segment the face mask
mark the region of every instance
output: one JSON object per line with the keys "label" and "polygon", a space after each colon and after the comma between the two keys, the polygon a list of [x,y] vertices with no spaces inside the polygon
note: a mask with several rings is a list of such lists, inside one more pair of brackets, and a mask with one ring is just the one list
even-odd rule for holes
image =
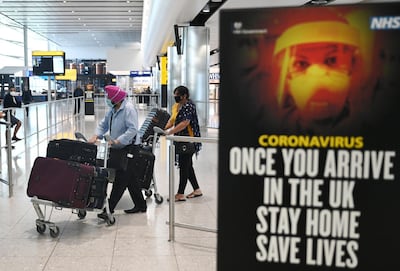
{"label": "face mask", "polygon": [[182,96],[174,96],[175,101],[178,103],[182,100],[181,97]]}
{"label": "face mask", "polygon": [[114,105],[111,101],[110,99],[106,99],[106,103],[108,107],[113,108],[114,106]]}
{"label": "face mask", "polygon": [[308,72],[305,74],[297,76],[289,80],[289,92],[298,109],[300,114],[304,117],[314,119],[323,119],[336,116],[343,110],[349,92],[350,78],[348,75],[340,72],[328,72],[321,70],[317,73],[315,70],[319,68],[314,68],[314,72]]}

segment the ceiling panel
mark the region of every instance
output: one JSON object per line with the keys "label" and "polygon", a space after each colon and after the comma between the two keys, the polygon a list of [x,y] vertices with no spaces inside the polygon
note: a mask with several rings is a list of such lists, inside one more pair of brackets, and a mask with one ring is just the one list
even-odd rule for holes
{"label": "ceiling panel", "polygon": [[[166,46],[174,43],[173,24],[183,25],[189,24],[201,10],[208,1],[221,1],[219,0],[108,0],[100,1],[88,0],[84,1],[76,0],[43,0],[37,1],[15,0],[0,0],[0,13],[44,36],[62,47],[77,47],[83,51],[96,46],[103,47],[137,46],[142,43],[145,67],[154,64],[157,55],[166,53]],[[227,0],[220,9],[239,8],[249,8],[287,6],[301,6],[310,0]],[[209,18],[205,25],[210,28],[210,49],[218,48],[218,32],[219,10]],[[381,2],[399,2],[400,0],[335,0],[330,4],[341,4]],[[146,5],[151,11],[144,12]]]}
{"label": "ceiling panel", "polygon": [[12,0],[0,0],[0,13],[44,36],[61,46],[84,47],[112,47],[116,46],[136,43],[140,43],[142,26],[143,4],[143,0],[128,0],[123,1],[119,0],[97,1],[90,0],[82,1],[74,0],[60,1],[48,0],[34,1]]}

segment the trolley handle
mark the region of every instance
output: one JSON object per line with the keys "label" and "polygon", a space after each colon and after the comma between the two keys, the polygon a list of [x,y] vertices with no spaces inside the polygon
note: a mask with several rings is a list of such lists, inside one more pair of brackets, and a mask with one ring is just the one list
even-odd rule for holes
{"label": "trolley handle", "polygon": [[[104,168],[107,168],[107,163],[109,152],[108,140],[109,141],[111,139],[109,135],[105,135],[104,137],[105,141],[104,150]],[[88,142],[87,138],[81,133],[79,132],[75,132],[75,136],[77,140],[80,140],[84,142]]]}
{"label": "trolley handle", "polygon": [[161,135],[165,135],[165,131],[159,127],[155,126],[154,125],[153,130],[154,132]]}
{"label": "trolley handle", "polygon": [[79,132],[75,132],[75,135],[76,139],[81,140],[85,142],[87,142],[87,140],[85,136],[81,133]]}

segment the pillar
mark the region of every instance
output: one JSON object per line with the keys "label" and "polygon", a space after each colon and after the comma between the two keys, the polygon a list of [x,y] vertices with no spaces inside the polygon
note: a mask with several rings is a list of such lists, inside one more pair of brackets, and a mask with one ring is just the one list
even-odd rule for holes
{"label": "pillar", "polygon": [[201,26],[186,26],[182,28],[181,34],[182,54],[178,56],[177,47],[168,47],[168,108],[170,109],[174,101],[173,96],[173,91],[177,86],[182,85],[188,87],[191,99],[196,104],[200,127],[206,127],[208,122],[209,84],[209,28]]}

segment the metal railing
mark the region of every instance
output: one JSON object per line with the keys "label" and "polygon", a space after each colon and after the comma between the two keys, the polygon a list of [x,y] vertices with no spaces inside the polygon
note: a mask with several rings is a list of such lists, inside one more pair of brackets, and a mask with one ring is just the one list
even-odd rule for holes
{"label": "metal railing", "polygon": [[197,137],[181,136],[175,136],[169,135],[165,138],[171,141],[169,148],[169,209],[169,221],[166,223],[169,224],[169,241],[175,241],[175,227],[179,227],[188,229],[208,232],[217,233],[217,230],[199,226],[175,222],[175,187],[174,165],[175,157],[175,147],[173,143],[174,141],[185,142],[190,142],[213,143],[218,143],[218,139],[214,138]]}
{"label": "metal railing", "polygon": [[[23,119],[22,121],[24,137],[23,136],[25,160],[27,164],[25,168],[29,168],[29,161],[30,151],[32,147],[36,146],[37,152],[39,154],[39,146],[42,142],[46,142],[53,138],[66,137],[70,137],[64,133],[70,133],[71,129],[71,125],[75,125],[76,129],[84,133],[85,128],[84,121],[84,114],[85,106],[83,97],[77,97],[75,98],[64,99],[45,102],[38,102],[22,105],[20,110],[23,109]],[[11,122],[0,122],[6,126],[6,145],[2,145],[0,136],[0,147],[7,147],[7,160],[8,180],[0,179],[0,181],[9,186],[9,197],[13,196],[13,188],[12,169],[13,167],[11,133]],[[80,114],[74,115],[75,102],[80,100]],[[6,120],[10,120],[10,115],[15,108],[7,108],[2,111],[9,116]],[[3,165],[0,151],[0,172],[1,174]]]}
{"label": "metal railing", "polygon": [[[83,129],[85,127],[83,118],[85,105],[83,97],[77,97],[51,101],[47,102],[41,102],[21,106],[24,111],[24,118],[23,122],[24,128],[24,140],[26,145],[29,138],[33,138],[36,137],[36,142],[37,148],[40,143],[46,141],[50,138],[60,136],[58,135],[65,136],[62,134],[66,131],[70,131],[72,129],[68,129],[72,122],[76,122],[78,120],[81,122],[79,126]],[[31,125],[28,123],[32,121],[27,114],[26,107],[28,107],[30,112],[33,107],[35,110],[35,117],[36,125]],[[80,114],[74,115],[75,102],[77,102],[80,101]],[[44,138],[40,138],[40,134],[46,132],[46,136]],[[64,110],[58,110],[61,106]],[[46,118],[42,117],[45,112]],[[82,129],[79,131],[85,133]]]}
{"label": "metal railing", "polygon": [[[0,182],[4,183],[4,184],[8,185],[8,194],[10,198],[13,194],[13,190],[12,169],[12,163],[11,142],[11,122],[9,121],[11,116],[11,112],[10,110],[8,111],[3,111],[7,116],[7,121],[1,121],[0,124],[2,124],[6,126],[6,146],[8,146],[7,151],[7,176],[8,180],[7,180],[0,178]],[[0,153],[0,164],[1,162],[1,151]],[[1,173],[2,169],[0,166],[0,171]]]}

